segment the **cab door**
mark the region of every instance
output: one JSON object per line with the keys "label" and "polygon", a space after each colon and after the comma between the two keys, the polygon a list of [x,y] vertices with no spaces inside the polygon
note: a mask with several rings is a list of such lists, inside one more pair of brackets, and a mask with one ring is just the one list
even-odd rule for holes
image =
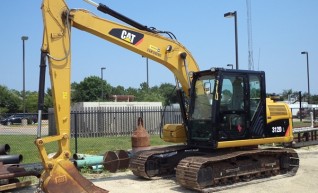
{"label": "cab door", "polygon": [[218,125],[218,135],[219,141],[231,140],[235,140],[247,138],[248,134],[248,129],[249,124],[247,124],[249,119],[249,92],[247,92],[248,88],[248,78],[245,74],[231,73],[224,73],[221,77],[221,87],[219,91],[220,93],[219,108]]}

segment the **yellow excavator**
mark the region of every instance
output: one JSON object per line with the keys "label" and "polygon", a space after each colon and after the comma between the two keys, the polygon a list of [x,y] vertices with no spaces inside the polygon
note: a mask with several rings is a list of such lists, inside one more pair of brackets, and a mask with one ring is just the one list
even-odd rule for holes
{"label": "yellow excavator", "polygon": [[[40,188],[47,193],[104,193],[109,192],[98,187],[88,180],[81,176],[70,160],[70,86],[71,56],[70,39],[72,26],[110,42],[162,64],[175,75],[183,120],[183,124],[169,124],[164,126],[162,140],[178,143],[175,145],[138,152],[131,158],[130,168],[135,175],[149,179],[160,176],[175,174],[179,184],[188,188],[198,190],[247,180],[279,174],[295,174],[299,166],[298,154],[293,149],[279,148],[258,148],[260,144],[287,143],[293,140],[291,112],[287,105],[283,103],[278,103],[266,97],[265,82],[265,73],[260,71],[234,70],[217,68],[201,71],[192,55],[183,45],[179,43],[171,32],[159,30],[145,26],[111,9],[105,5],[88,0],[84,0],[99,10],[129,24],[123,25],[99,17],[83,9],[69,9],[64,0],[43,0],[41,8],[43,16],[44,28],[41,56],[39,90],[39,120],[41,120],[44,101],[44,91],[46,64],[48,60],[57,131],[57,135],[41,137],[41,121],[39,121],[37,138],[35,143],[39,151],[44,169],[40,179]],[[58,149],[54,156],[49,156],[44,145],[49,143],[57,143]]]}

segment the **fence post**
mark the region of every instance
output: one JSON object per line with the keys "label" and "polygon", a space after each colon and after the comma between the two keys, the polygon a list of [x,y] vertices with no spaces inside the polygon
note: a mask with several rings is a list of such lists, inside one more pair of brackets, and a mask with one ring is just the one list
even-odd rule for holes
{"label": "fence post", "polygon": [[316,120],[316,110],[317,109],[313,108],[313,122],[315,126]]}
{"label": "fence post", "polygon": [[56,127],[55,119],[54,110],[53,108],[49,108],[48,111],[48,124],[49,122],[48,129],[48,134],[49,136],[53,136],[57,134]]}
{"label": "fence post", "polygon": [[74,126],[74,130],[75,134],[74,132],[75,137],[74,135],[75,139],[75,152],[77,155],[78,151],[78,145],[77,140],[78,136],[77,133],[78,135],[77,128],[78,128],[77,123],[77,114],[79,113],[75,112],[74,113],[74,123],[75,121]]}

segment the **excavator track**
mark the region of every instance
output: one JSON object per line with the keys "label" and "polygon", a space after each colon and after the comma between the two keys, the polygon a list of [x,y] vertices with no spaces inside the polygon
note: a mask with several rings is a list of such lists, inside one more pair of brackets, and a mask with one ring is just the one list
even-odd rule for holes
{"label": "excavator track", "polygon": [[159,148],[156,148],[149,150],[138,152],[131,158],[129,167],[131,171],[132,171],[134,175],[148,179],[151,179],[164,176],[171,175],[175,173],[175,169],[178,164],[180,160],[188,156],[202,155],[197,148],[191,148],[184,145],[178,146],[171,146]]}
{"label": "excavator track", "polygon": [[257,179],[267,178],[279,174],[287,174],[284,176],[290,176],[295,175],[299,166],[299,159],[297,153],[292,149],[278,149],[258,149],[234,151],[223,151],[215,153],[211,153],[201,156],[197,156],[187,157],[181,160],[176,169],[176,179],[179,184],[187,188],[203,192],[209,192],[216,191],[221,187],[225,190],[227,186],[231,186],[236,183],[242,183]]}
{"label": "excavator track", "polygon": [[181,145],[182,146],[174,146],[159,148],[138,152],[130,159],[130,168],[134,175],[148,179],[152,179],[165,176],[176,174],[176,179],[179,184],[187,188],[203,192],[210,192],[222,190],[235,187],[237,185],[241,186],[250,183],[251,180],[257,181],[263,181],[272,176],[283,174],[281,177],[292,176],[296,174],[299,166],[299,160],[298,155],[295,150],[286,148],[278,148],[262,149],[258,148],[238,149],[219,149],[213,152],[203,149],[193,148]]}

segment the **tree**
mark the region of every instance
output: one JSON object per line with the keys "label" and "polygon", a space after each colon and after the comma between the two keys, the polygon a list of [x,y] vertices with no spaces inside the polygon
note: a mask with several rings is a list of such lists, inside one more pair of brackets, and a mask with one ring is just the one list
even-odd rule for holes
{"label": "tree", "polygon": [[136,96],[135,101],[160,102],[164,105],[169,105],[169,104],[178,102],[178,101],[175,88],[172,84],[166,83],[162,84],[158,87],[159,86],[156,86],[149,88],[146,82],[144,82],[140,84],[140,88],[136,90],[131,89],[127,89],[127,93]]}
{"label": "tree", "polygon": [[318,104],[318,95],[311,95],[311,103],[314,104]]}
{"label": "tree", "polygon": [[[91,77],[86,77],[84,80],[79,83],[73,83],[71,84],[72,92],[72,102],[80,102],[97,101],[108,99],[111,94],[112,87],[104,80],[101,80],[99,77],[95,76],[89,76]],[[103,90],[103,99],[102,99],[101,95]]]}
{"label": "tree", "polygon": [[146,82],[144,82],[140,84],[140,88],[138,89],[136,94],[135,97],[136,97],[135,100],[138,101],[155,102],[164,102],[164,99],[160,92],[159,92],[154,89],[149,88]]}
{"label": "tree", "polygon": [[44,102],[44,107],[43,111],[45,112],[49,112],[48,111],[49,108],[53,108],[53,104],[52,91],[50,88],[48,88],[45,95]]}
{"label": "tree", "polygon": [[174,103],[178,103],[178,97],[176,91],[176,87],[173,85],[169,83],[164,83],[160,85],[159,89],[165,99],[164,104],[164,105],[168,105]]}
{"label": "tree", "polygon": [[19,111],[19,107],[22,103],[22,99],[19,96],[14,90],[10,90],[5,86],[0,85],[0,113],[14,113]]}
{"label": "tree", "polygon": [[138,94],[138,89],[130,87],[127,89],[126,90],[127,95],[134,95],[136,97]]}
{"label": "tree", "polygon": [[289,90],[283,90],[282,95],[282,96],[284,99],[285,100],[289,99],[290,97],[293,93],[292,89],[287,89]]}
{"label": "tree", "polygon": [[112,90],[111,94],[114,95],[126,95],[127,93],[127,92],[123,86],[116,86],[118,87],[113,87]]}
{"label": "tree", "polygon": [[[25,108],[27,113],[36,113],[38,108],[38,93],[36,92],[32,92],[28,91],[26,92],[25,101]],[[21,111],[23,111],[23,105],[21,105]]]}

